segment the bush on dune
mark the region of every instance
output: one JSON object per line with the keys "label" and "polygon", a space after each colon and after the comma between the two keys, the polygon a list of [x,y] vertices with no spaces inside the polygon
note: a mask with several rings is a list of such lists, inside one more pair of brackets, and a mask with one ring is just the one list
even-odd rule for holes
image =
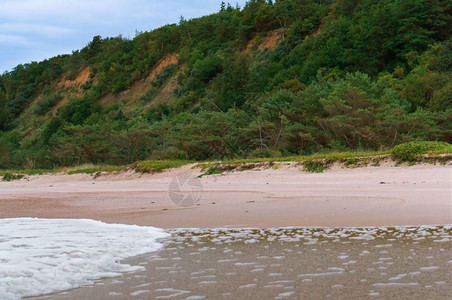
{"label": "bush on dune", "polygon": [[391,154],[393,159],[399,161],[415,161],[419,159],[422,155],[427,154],[452,153],[452,145],[446,142],[428,141],[415,141],[401,144],[395,147],[391,150]]}

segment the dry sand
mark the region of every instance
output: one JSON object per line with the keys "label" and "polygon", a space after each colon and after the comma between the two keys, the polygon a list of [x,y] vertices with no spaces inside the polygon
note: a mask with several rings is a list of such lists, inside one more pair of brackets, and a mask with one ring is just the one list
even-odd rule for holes
{"label": "dry sand", "polygon": [[[293,166],[282,166],[277,169],[237,172],[224,175],[203,176],[198,183],[202,183],[202,196],[197,189],[196,197],[200,196],[199,201],[192,207],[180,207],[171,202],[168,190],[170,182],[178,175],[192,173],[199,176],[199,170],[187,166],[157,174],[140,175],[129,172],[102,176],[95,178],[89,175],[50,175],[30,176],[27,180],[0,182],[0,217],[85,218],[101,220],[106,222],[155,226],[165,228],[197,227],[264,227],[303,226],[328,226],[333,227],[438,224],[452,224],[451,167],[435,165],[400,166],[396,167],[386,166],[349,169],[336,168],[319,174],[306,173]],[[191,186],[184,187],[179,193],[182,197],[190,195]]]}

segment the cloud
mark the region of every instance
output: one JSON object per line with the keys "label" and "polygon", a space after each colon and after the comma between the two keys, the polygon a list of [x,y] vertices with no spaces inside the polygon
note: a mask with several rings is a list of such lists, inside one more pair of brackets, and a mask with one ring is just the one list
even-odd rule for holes
{"label": "cloud", "polygon": [[51,25],[36,23],[8,23],[6,24],[0,24],[0,32],[17,33],[23,33],[36,35],[59,36],[65,34],[75,33],[75,30],[71,28],[61,27]]}
{"label": "cloud", "polygon": [[123,8],[116,5],[121,2],[126,3],[125,1],[108,1],[104,0],[92,1],[82,0],[74,1],[45,0],[47,1],[37,0],[15,0],[13,1],[2,1],[0,4],[0,17],[8,19],[19,19],[36,20],[45,19],[49,17],[53,17],[57,20],[66,19],[69,17],[72,19],[78,17],[83,20],[86,16],[95,15],[102,11],[109,12],[118,11],[118,9]]}
{"label": "cloud", "polygon": [[5,45],[16,45],[14,46],[20,45],[22,45],[26,46],[31,44],[30,43],[25,37],[18,35],[13,35],[1,34],[0,32],[0,44]]}
{"label": "cloud", "polygon": [[94,1],[90,0],[71,0],[67,1],[61,0],[16,0],[14,1],[2,1],[0,4],[0,19],[7,20],[48,20],[51,22],[60,22],[77,24],[98,23],[113,23],[120,19],[127,17],[130,13],[144,11],[151,11],[160,12],[172,4],[165,5],[157,1],[129,0],[128,1],[118,0],[98,0]]}

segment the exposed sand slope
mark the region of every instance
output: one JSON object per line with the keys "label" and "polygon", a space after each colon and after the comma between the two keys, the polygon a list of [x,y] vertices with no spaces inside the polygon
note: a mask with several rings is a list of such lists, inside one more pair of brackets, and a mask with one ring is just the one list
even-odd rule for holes
{"label": "exposed sand slope", "polygon": [[152,87],[152,81],[154,81],[157,75],[161,73],[164,68],[171,64],[177,64],[178,60],[176,55],[175,54],[171,55],[168,55],[162,58],[152,69],[149,75],[144,79],[140,80],[136,82],[128,89],[117,94],[110,93],[101,99],[101,103],[104,105],[108,105],[110,104],[117,103],[123,99],[134,97],[139,97]]}
{"label": "exposed sand slope", "polygon": [[63,78],[57,85],[60,87],[64,87],[69,88],[74,87],[78,88],[82,85],[89,81],[91,73],[91,68],[89,67],[85,67],[87,68],[82,69],[76,77],[75,79],[71,80],[65,79]]}
{"label": "exposed sand slope", "polygon": [[250,40],[245,50],[244,51],[245,53],[249,53],[253,51],[255,47],[260,50],[267,49],[267,48],[272,49],[274,49],[282,38],[284,32],[280,29],[279,29],[268,32],[265,37],[261,37],[257,35]]}
{"label": "exposed sand slope", "polygon": [[32,176],[29,181],[0,182],[0,217],[90,218],[109,222],[155,226],[167,228],[178,227],[207,227],[242,226],[265,227],[288,226],[367,226],[435,224],[452,224],[451,171],[451,166],[417,165],[410,167],[369,167],[354,169],[335,169],[318,174],[305,173],[294,167],[282,167],[277,170],[247,171],[223,175],[214,175],[201,178],[203,192],[198,205],[187,208],[178,207],[170,200],[168,189],[170,181],[179,174],[194,172],[197,176],[199,171],[188,166],[153,175],[139,175],[132,172],[102,176],[96,179],[89,175],[50,175]]}

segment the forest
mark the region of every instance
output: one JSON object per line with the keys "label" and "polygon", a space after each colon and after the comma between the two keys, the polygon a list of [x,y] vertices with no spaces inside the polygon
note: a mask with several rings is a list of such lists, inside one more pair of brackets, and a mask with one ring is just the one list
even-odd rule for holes
{"label": "forest", "polygon": [[95,36],[83,49],[42,61],[23,64],[0,76],[0,168],[54,168],[60,166],[74,166],[86,163],[120,165],[147,159],[159,160],[170,159],[197,161],[314,154],[335,151],[380,151],[411,141],[441,141],[452,143],[452,0],[251,0],[242,8],[221,2],[217,13],[189,20],[181,16],[179,23],[144,32],[137,32],[134,38]]}

